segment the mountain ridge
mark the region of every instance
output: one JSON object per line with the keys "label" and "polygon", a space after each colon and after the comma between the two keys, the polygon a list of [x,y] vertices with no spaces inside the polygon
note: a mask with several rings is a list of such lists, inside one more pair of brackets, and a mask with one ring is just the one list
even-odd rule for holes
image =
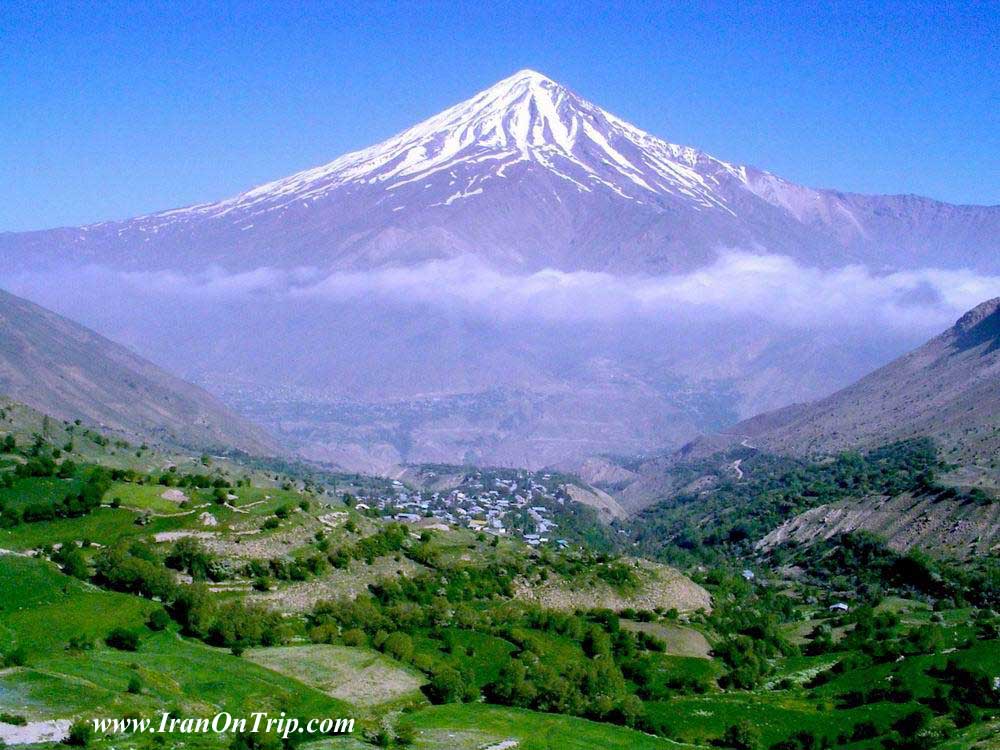
{"label": "mountain ridge", "polygon": [[0,289],[0,393],[61,420],[81,419],[92,425],[136,437],[202,449],[236,449],[253,454],[273,454],[275,450],[273,439],[229,410],[203,390],[169,374],[125,348],[57,314]]}
{"label": "mountain ridge", "polygon": [[1000,206],[959,206],[910,195],[874,196],[801,186],[756,167],[729,163],[693,147],[673,144],[628,123],[540,73],[525,69],[381,142],[341,156],[325,164],[259,185],[228,199],[166,210],[122,221],[0,235],[0,258],[27,252],[44,262],[64,261],[67,250],[87,260],[147,268],[222,266],[231,270],[267,266],[354,269],[390,266],[472,254],[497,267],[519,270],[547,268],[659,273],[695,268],[711,261],[721,248],[768,249],[820,266],[865,261],[877,269],[921,265],[999,271]]}
{"label": "mountain ridge", "polygon": [[[959,318],[953,326],[924,344],[836,393],[811,404],[797,404],[778,411],[755,416],[706,441],[709,446],[734,438],[762,449],[797,454],[848,450],[916,436],[931,436],[945,449],[947,458],[980,463],[984,469],[1000,448],[1000,354],[1000,296],[983,302]],[[694,446],[701,453],[706,448]]]}

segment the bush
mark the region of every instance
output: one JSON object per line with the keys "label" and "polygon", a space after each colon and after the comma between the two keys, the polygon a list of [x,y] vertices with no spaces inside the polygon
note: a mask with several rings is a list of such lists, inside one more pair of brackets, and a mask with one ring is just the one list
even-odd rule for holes
{"label": "bush", "polygon": [[129,679],[127,687],[127,692],[130,694],[139,694],[142,690],[142,682],[140,678],[137,674],[132,674]]}
{"label": "bush", "polygon": [[410,725],[403,725],[397,727],[395,731],[396,735],[395,740],[397,746],[402,747],[407,747],[413,744],[416,739],[416,732]]}
{"label": "bush", "polygon": [[110,647],[118,650],[134,652],[138,649],[139,642],[139,638],[138,634],[130,630],[123,628],[116,628],[109,633],[105,639],[105,643]]}
{"label": "bush", "polygon": [[63,742],[67,745],[81,747],[85,747],[89,745],[93,735],[93,729],[90,723],[86,720],[80,719],[73,723],[70,728],[67,738]]}
{"label": "bush", "polygon": [[27,654],[26,649],[22,646],[18,646],[4,654],[2,662],[5,667],[11,667],[24,666],[27,661]]}
{"label": "bush", "polygon": [[759,733],[755,727],[745,720],[729,726],[723,736],[722,743],[725,747],[733,748],[736,750],[758,750],[761,746],[761,742]]}
{"label": "bush", "polygon": [[397,631],[389,634],[382,646],[382,650],[387,654],[401,661],[407,661],[413,656],[413,646],[412,639],[407,634]]}
{"label": "bush", "polygon": [[430,682],[424,689],[429,699],[436,704],[458,702],[462,701],[467,689],[465,682],[458,671],[450,667],[446,667],[432,674]]}
{"label": "bush", "polygon": [[366,645],[367,637],[364,631],[358,628],[353,628],[343,632],[342,638],[345,645],[357,647]]}
{"label": "bush", "polygon": [[151,612],[147,620],[147,626],[150,630],[157,631],[162,631],[170,624],[170,618],[167,612],[163,608],[159,608]]}

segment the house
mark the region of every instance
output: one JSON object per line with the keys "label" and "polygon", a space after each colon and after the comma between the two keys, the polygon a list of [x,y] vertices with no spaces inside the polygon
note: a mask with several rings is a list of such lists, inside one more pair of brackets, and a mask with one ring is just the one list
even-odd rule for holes
{"label": "house", "polygon": [[754,572],[748,569],[744,569],[741,574],[744,579],[748,581],[752,581],[756,578]]}
{"label": "house", "polygon": [[845,613],[849,611],[849,605],[843,602],[838,602],[834,604],[829,606],[828,610],[833,613]]}

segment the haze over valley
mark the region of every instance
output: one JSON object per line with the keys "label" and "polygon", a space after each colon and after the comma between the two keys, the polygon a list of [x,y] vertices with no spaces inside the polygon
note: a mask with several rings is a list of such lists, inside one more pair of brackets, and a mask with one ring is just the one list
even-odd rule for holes
{"label": "haze over valley", "polygon": [[94,328],[205,388],[276,435],[305,457],[359,470],[385,471],[405,463],[432,461],[538,467],[570,464],[588,456],[663,451],[766,410],[823,397],[922,342],[982,300],[1000,294],[1000,207],[950,205],[912,196],[865,196],[801,187],[757,168],[729,163],[645,133],[536,71],[524,70],[382,143],[223,201],[82,227],[0,235],[1,285]]}

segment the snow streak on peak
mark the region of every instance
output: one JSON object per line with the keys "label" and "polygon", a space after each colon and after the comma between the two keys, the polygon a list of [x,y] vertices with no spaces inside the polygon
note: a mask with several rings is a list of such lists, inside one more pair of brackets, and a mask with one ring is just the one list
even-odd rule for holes
{"label": "snow streak on peak", "polygon": [[[418,203],[429,206],[449,206],[488,190],[489,180],[516,179],[525,166],[539,167],[565,187],[578,192],[610,191],[621,199],[656,205],[667,197],[683,199],[699,209],[719,209],[732,213],[720,188],[721,180],[746,182],[746,170],[712,158],[698,150],[665,142],[608,113],[538,72],[524,69],[456,105],[377,145],[347,154],[327,164],[257,187],[225,202],[192,207],[194,212],[220,215],[238,209],[272,210],[297,202],[309,202],[334,191],[378,188],[394,199],[404,187],[419,185],[425,192]],[[395,211],[415,202],[399,200]]]}

